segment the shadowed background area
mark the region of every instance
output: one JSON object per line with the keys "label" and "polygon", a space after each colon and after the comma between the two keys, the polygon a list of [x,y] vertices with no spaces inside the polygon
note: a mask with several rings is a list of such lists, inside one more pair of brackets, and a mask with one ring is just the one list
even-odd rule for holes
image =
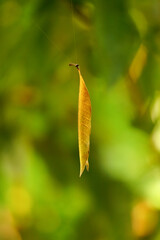
{"label": "shadowed background area", "polygon": [[[96,240],[160,240],[160,234],[160,87],[160,0],[115,0],[111,1],[97,0],[1,0],[0,5],[0,240]],[[80,179],[79,175],[78,136],[77,130],[78,96],[78,88],[79,82],[77,70],[68,66],[70,62],[78,63],[87,86],[89,90],[92,104],[92,123],[90,157],[90,172],[85,171]]]}

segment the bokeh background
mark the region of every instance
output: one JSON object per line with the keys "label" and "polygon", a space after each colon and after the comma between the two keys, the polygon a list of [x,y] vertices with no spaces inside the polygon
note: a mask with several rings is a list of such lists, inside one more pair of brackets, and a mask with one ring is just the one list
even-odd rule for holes
{"label": "bokeh background", "polygon": [[[160,86],[160,0],[86,0],[0,0],[0,7],[0,240],[123,240],[160,240],[160,235]],[[92,105],[92,126],[90,156],[90,172],[85,172],[79,179],[78,135],[77,131],[78,93],[79,78],[76,69],[68,66],[70,62],[78,63],[90,93]]]}

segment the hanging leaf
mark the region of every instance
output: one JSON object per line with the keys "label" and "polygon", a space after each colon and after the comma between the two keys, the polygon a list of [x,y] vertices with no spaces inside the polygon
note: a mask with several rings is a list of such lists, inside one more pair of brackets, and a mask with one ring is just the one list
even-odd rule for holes
{"label": "hanging leaf", "polygon": [[91,103],[89,93],[86,86],[80,71],[79,66],[80,65],[74,64],[68,64],[71,66],[76,66],[79,73],[80,80],[79,87],[79,93],[78,112],[78,137],[79,147],[80,167],[80,176],[81,176],[85,168],[85,166],[88,171],[89,169],[89,164],[88,160],[89,156],[90,140],[91,126]]}

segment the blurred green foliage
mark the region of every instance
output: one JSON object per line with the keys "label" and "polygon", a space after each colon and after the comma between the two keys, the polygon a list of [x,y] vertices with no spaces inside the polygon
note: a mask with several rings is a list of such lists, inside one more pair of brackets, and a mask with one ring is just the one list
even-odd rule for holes
{"label": "blurred green foliage", "polygon": [[[0,181],[0,240],[65,240],[69,239],[78,240],[132,240],[137,239],[160,240],[160,220],[159,216],[160,204],[160,13],[160,5],[159,0],[115,0],[111,1],[101,0],[89,1],[79,0],[22,0],[0,0],[0,7]],[[90,171],[79,178],[79,165],[77,137],[78,76],[77,71],[68,67],[69,62],[78,62],[90,93],[92,105],[92,125],[90,159]]]}

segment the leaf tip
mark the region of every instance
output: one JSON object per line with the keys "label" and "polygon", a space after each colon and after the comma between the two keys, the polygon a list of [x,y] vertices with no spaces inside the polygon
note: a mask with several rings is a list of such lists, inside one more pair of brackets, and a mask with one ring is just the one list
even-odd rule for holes
{"label": "leaf tip", "polygon": [[86,166],[87,171],[89,171],[89,164],[88,159],[85,164],[86,165],[82,165],[80,168],[80,173],[79,177],[81,177],[84,171],[84,170]]}
{"label": "leaf tip", "polygon": [[89,163],[87,159],[86,164],[86,168],[88,172],[89,170]]}

